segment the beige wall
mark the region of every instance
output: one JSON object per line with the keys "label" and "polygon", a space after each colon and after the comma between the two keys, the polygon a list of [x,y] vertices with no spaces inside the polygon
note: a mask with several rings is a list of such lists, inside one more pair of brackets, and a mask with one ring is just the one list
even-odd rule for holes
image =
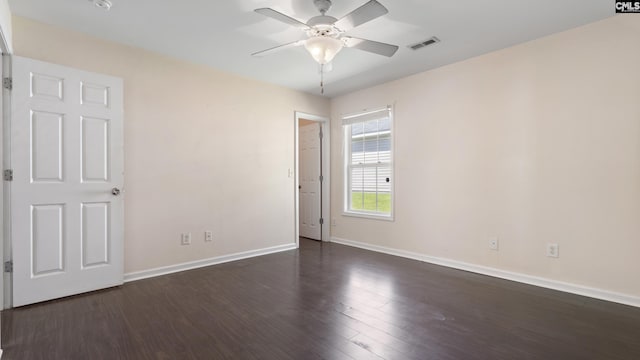
{"label": "beige wall", "polygon": [[[111,43],[14,16],[14,49],[18,55],[124,78],[125,94],[125,271],[130,272],[244,251],[294,243],[294,179],[288,177],[288,168],[294,168],[294,111],[327,115],[330,101],[318,97],[246,79],[168,58],[145,51]],[[192,232],[192,246],[179,246],[181,232]],[[204,244],[204,230],[213,230],[214,242]]]}
{"label": "beige wall", "polygon": [[[638,297],[640,293],[640,189],[640,60],[640,22],[635,16],[618,16],[603,21],[389,83],[333,99],[332,188],[333,217],[337,220],[331,236],[596,288]],[[395,222],[379,221],[342,216],[343,193],[340,114],[395,103]],[[546,242],[560,244],[560,258],[554,259],[545,256]],[[500,237],[499,252],[489,250],[488,241],[491,236]]]}

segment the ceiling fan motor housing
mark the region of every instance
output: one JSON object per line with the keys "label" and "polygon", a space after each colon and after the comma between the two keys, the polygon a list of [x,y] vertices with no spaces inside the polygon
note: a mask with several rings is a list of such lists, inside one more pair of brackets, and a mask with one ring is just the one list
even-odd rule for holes
{"label": "ceiling fan motor housing", "polygon": [[314,0],[314,4],[320,13],[324,15],[327,11],[331,8],[332,4],[331,0]]}
{"label": "ceiling fan motor housing", "polygon": [[317,16],[310,19],[307,23],[308,26],[313,28],[316,27],[333,27],[333,25],[337,20],[337,19],[331,16],[321,15],[322,16]]}

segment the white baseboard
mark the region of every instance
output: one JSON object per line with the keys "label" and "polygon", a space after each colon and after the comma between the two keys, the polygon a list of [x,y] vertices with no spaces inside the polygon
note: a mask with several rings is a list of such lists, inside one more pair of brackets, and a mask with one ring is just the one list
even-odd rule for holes
{"label": "white baseboard", "polygon": [[640,307],[640,297],[633,296],[590,287],[563,282],[545,278],[502,270],[449,259],[434,257],[418,253],[412,252],[350,240],[335,237],[331,237],[331,241],[336,243],[401,257],[412,259],[429,263],[467,271],[518,282],[565,292],[636,307]]}
{"label": "white baseboard", "polygon": [[231,254],[205,259],[173,265],[124,274],[124,282],[129,282],[178,272],[219,264],[248,258],[297,249],[297,245],[293,243],[266,248]]}

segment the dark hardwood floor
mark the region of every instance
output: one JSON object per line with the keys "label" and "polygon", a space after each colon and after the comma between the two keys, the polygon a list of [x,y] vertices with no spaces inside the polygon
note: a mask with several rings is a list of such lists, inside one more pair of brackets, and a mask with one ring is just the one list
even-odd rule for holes
{"label": "dark hardwood floor", "polygon": [[3,360],[29,359],[403,359],[640,359],[640,309],[596,300],[334,244],[301,240],[301,249],[129,283],[121,287],[2,312]]}

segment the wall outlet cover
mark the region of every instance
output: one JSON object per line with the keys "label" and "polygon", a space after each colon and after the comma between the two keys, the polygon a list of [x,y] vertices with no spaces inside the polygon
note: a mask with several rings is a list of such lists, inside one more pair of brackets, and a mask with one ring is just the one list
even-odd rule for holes
{"label": "wall outlet cover", "polygon": [[491,250],[495,250],[495,251],[499,250],[499,241],[497,237],[493,238],[490,238],[489,241],[489,247]]}
{"label": "wall outlet cover", "polygon": [[181,236],[181,245],[190,245],[191,243],[191,233],[183,233]]}
{"label": "wall outlet cover", "polygon": [[559,245],[554,243],[548,243],[547,245],[547,249],[546,253],[548,257],[557,258],[559,257]]}

